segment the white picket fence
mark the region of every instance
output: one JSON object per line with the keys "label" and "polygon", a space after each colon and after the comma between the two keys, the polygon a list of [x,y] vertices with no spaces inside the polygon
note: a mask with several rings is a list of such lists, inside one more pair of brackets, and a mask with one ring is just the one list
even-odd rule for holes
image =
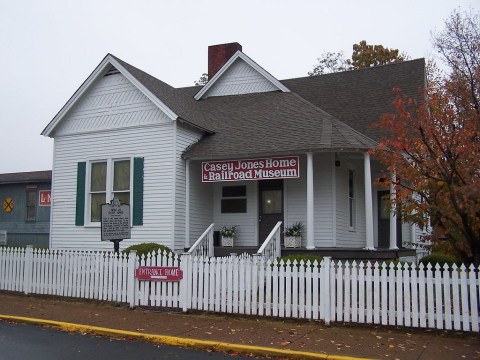
{"label": "white picket fence", "polygon": [[[479,305],[480,291],[479,268],[472,266],[435,267],[427,266],[383,264],[366,262],[335,262],[326,257],[321,263],[263,261],[262,257],[248,256],[218,258],[155,254],[139,259],[132,253],[128,256],[117,256],[113,253],[74,251],[36,251],[31,248],[23,249],[0,248],[0,290],[92,299],[128,303],[131,307],[140,306],[166,307],[226,313],[289,318],[318,319],[327,322],[346,322],[469,331],[479,332]],[[180,267],[183,272],[183,279],[177,282],[140,281],[133,276],[138,266],[157,266]]]}

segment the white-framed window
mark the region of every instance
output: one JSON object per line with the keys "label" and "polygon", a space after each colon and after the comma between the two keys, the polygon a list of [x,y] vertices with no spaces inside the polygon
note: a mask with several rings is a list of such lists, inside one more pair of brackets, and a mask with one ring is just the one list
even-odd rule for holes
{"label": "white-framed window", "polygon": [[101,205],[110,202],[115,196],[124,204],[132,204],[132,199],[133,167],[131,158],[120,158],[118,159],[95,160],[89,162],[87,181],[87,202],[86,215],[87,223],[99,223],[101,220]]}
{"label": "white-framed window", "polygon": [[222,186],[221,211],[222,214],[227,213],[247,213],[247,191],[245,185],[238,186]]}
{"label": "white-framed window", "polygon": [[355,200],[355,174],[354,170],[350,169],[348,171],[348,202],[349,224],[349,230],[355,230],[356,223]]}

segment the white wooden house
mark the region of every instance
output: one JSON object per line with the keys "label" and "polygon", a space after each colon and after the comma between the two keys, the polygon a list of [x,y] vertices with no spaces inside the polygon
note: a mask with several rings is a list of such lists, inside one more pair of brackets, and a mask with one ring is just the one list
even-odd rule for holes
{"label": "white wooden house", "polygon": [[209,46],[209,82],[204,86],[174,88],[112,55],[108,54],[43,131],[43,135],[54,138],[54,153],[50,247],[66,249],[111,249],[111,244],[100,241],[99,205],[116,195],[124,202],[131,204],[131,239],[123,241],[122,248],[135,243],[158,242],[180,251],[191,246],[211,223],[217,231],[222,225],[239,225],[235,246],[259,247],[278,220],[287,225],[300,221],[305,225],[301,249],[395,249],[405,242],[415,241],[417,231],[408,224],[397,225],[399,217],[382,206],[384,191],[377,188],[372,180],[381,175],[381,168],[367,153],[384,134],[371,126],[383,113],[392,112],[393,88],[398,87],[414,97],[424,84],[424,59],[354,71],[279,81],[244,53],[238,43]]}

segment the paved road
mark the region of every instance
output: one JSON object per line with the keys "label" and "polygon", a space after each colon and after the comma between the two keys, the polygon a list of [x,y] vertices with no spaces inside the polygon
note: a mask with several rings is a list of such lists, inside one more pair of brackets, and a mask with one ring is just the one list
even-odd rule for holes
{"label": "paved road", "polygon": [[[0,321],[0,359],[11,360],[65,360],[92,360],[97,359],[106,360],[113,359],[117,360],[148,359],[210,359],[223,359],[233,357],[224,353],[208,352],[154,344],[106,338],[88,335],[66,333],[56,330],[21,324],[11,324]],[[235,356],[235,359],[251,359],[251,357],[245,357]]]}

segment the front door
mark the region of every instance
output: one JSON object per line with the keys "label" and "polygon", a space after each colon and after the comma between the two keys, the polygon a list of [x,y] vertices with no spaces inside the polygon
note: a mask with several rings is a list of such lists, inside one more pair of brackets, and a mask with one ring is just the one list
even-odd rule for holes
{"label": "front door", "polygon": [[[271,231],[278,221],[284,221],[283,196],[283,180],[261,180],[258,182],[259,186],[259,246],[264,242]],[[283,242],[283,227],[282,225],[281,242]]]}
{"label": "front door", "polygon": [[[378,248],[389,248],[390,236],[390,209],[388,201],[388,195],[391,193],[388,191],[378,191]],[[402,247],[402,243],[401,220],[400,211],[397,210],[397,214],[396,218],[397,222],[397,247],[400,248]]]}

